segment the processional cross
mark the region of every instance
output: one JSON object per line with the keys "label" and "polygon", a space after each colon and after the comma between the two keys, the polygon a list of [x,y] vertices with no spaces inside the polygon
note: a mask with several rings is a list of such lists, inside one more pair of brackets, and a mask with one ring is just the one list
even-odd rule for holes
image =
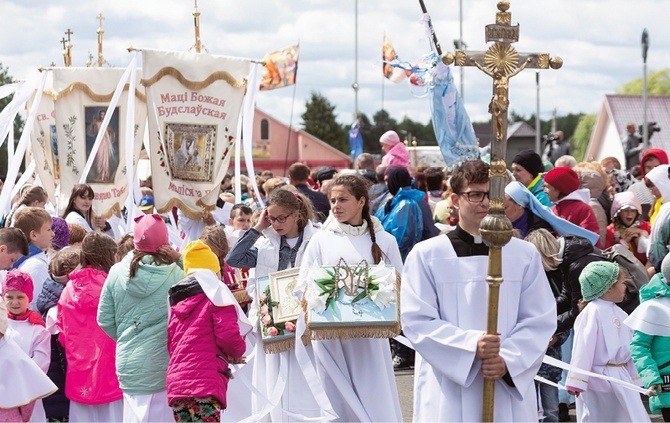
{"label": "processional cross", "polygon": [[102,22],[105,18],[102,13],[98,13],[100,14],[95,18],[99,21],[99,26],[96,32],[98,35],[98,41],[97,64],[98,67],[102,67],[104,62],[103,53],[103,36],[104,32],[102,28]]}
{"label": "processional cross", "polygon": [[71,37],[74,33],[74,31],[73,33],[69,27],[65,33],[66,36],[67,34],[67,45],[65,48],[65,65],[69,68],[72,64],[72,50]]}
{"label": "processional cross", "polygon": [[[495,42],[487,51],[464,51],[458,50],[454,53],[448,52],[442,55],[442,61],[448,65],[453,63],[457,66],[475,66],[493,79],[493,94],[488,110],[492,117],[492,129],[490,179],[490,200],[489,213],[482,221],[480,227],[481,236],[489,248],[488,271],[486,281],[489,286],[487,326],[487,334],[496,334],[498,321],[499,289],[502,282],[502,247],[508,243],[512,236],[512,224],[504,213],[504,191],[506,167],[506,153],[509,100],[509,80],[526,68],[547,69],[559,69],[564,61],[559,57],[550,58],[548,53],[518,53],[511,44],[519,40],[519,25],[511,26],[511,13],[507,12],[510,6],[509,0],[502,0],[497,3],[496,23],[485,26],[486,42]],[[485,379],[484,386],[482,422],[493,422],[494,396],[495,381]]]}

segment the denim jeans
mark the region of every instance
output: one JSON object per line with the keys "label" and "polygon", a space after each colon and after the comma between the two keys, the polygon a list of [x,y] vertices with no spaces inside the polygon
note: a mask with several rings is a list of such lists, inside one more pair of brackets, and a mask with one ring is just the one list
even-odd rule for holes
{"label": "denim jeans", "polygon": [[538,408],[543,411],[543,417],[539,421],[548,422],[558,422],[558,410],[559,406],[558,395],[558,388],[547,384],[541,383],[536,381],[535,383],[536,391],[538,394],[539,399]]}

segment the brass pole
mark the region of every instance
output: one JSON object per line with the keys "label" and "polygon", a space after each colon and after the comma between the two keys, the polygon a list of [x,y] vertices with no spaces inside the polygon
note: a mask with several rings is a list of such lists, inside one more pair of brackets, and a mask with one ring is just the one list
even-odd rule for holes
{"label": "brass pole", "polygon": [[99,26],[96,32],[98,36],[98,47],[97,66],[102,67],[104,62],[103,55],[103,36],[104,32],[102,28],[102,22],[105,18],[101,13],[95,18],[99,20]]}
{"label": "brass pole", "polygon": [[197,4],[197,0],[193,0],[195,1],[195,8],[193,12],[195,31],[195,49],[197,53],[201,53],[200,25],[199,20],[200,12],[198,11]]}
{"label": "brass pole", "polygon": [[[448,52],[442,55],[442,61],[448,65],[454,63],[458,66],[474,66],[493,79],[493,95],[487,111],[492,115],[491,124],[490,199],[489,213],[480,223],[480,232],[483,240],[489,248],[489,260],[486,281],[488,285],[487,334],[497,335],[500,285],[503,281],[502,272],[502,249],[512,237],[512,224],[504,212],[504,195],[506,168],[506,158],[509,99],[509,80],[526,68],[559,69],[563,63],[560,57],[549,58],[549,54],[519,53],[512,47],[512,43],[517,42],[519,35],[519,25],[511,26],[510,1],[500,0],[497,4],[496,22],[485,27],[486,41],[495,43],[485,52],[469,52],[458,50],[454,53]],[[495,380],[484,380],[482,408],[482,422],[492,422],[494,417]]]}

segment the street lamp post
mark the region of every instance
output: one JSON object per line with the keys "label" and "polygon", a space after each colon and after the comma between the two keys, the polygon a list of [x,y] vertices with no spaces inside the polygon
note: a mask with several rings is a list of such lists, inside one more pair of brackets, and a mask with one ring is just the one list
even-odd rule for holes
{"label": "street lamp post", "polygon": [[647,29],[645,28],[642,34],[642,38],[641,42],[642,46],[643,68],[643,138],[643,149],[646,150],[649,148],[649,130],[647,120],[647,55],[649,44],[649,38]]}

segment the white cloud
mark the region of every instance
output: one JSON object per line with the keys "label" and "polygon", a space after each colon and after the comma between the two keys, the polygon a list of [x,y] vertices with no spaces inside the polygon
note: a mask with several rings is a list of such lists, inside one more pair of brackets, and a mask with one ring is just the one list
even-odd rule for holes
{"label": "white cloud", "polygon": [[[650,32],[649,71],[670,67],[670,30],[666,22],[667,0],[511,0],[512,22],[520,24],[520,41],[514,46],[520,51],[546,52],[560,56],[566,61],[562,70],[541,72],[541,116],[546,119],[554,108],[561,114],[598,111],[604,95],[613,92],[623,84],[642,75],[640,39],[644,27]],[[354,0],[301,0],[246,0],[242,2],[199,0],[202,41],[210,53],[261,59],[265,53],[300,42],[301,52],[295,102],[292,87],[258,95],[258,106],[288,124],[293,109],[293,125],[298,124],[306,100],[312,91],[322,92],[335,106],[339,121],[350,122],[354,112]],[[16,79],[36,76],[38,67],[62,63],[60,39],[67,28],[72,29],[76,65],[84,66],[88,51],[96,52],[96,15],[101,12],[106,16],[104,53],[107,60],[117,67],[125,67],[130,59],[126,47],[188,50],[193,44],[193,3],[188,0],[99,0],[87,2],[64,0],[54,3],[41,0],[0,0],[0,61]],[[384,33],[390,38],[401,58],[414,63],[428,52],[418,2],[399,0],[366,0],[358,2],[358,55],[359,109],[370,117],[382,107],[381,42]],[[484,26],[494,21],[497,1],[493,0],[463,0],[463,37],[470,49],[485,50]],[[413,96],[406,84],[395,85],[387,82],[384,86],[384,108],[399,121],[405,116],[428,123],[430,111],[427,99]],[[453,40],[459,37],[458,1],[425,0],[444,51],[453,51]],[[491,81],[474,67],[464,70],[466,108],[474,121],[488,119],[487,109],[491,94]],[[534,71],[526,71],[512,79],[510,91],[511,110],[528,116],[535,112],[536,92]],[[460,88],[460,71],[454,71],[456,82]]]}

